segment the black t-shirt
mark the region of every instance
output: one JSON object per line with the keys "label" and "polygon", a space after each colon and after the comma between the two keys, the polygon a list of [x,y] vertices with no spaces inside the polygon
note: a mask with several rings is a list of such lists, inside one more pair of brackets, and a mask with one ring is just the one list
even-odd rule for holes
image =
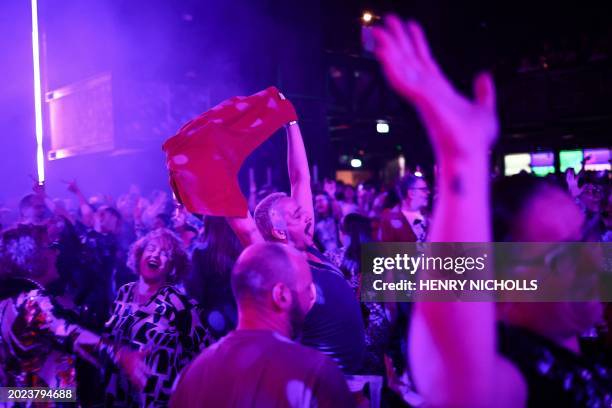
{"label": "black t-shirt", "polygon": [[204,350],[183,372],[170,401],[171,408],[196,407],[263,407],[267,408],[304,407],[322,407],[339,408],[355,406],[343,375],[333,361],[315,350],[305,347],[271,331],[263,330],[239,330],[231,332],[217,343]]}
{"label": "black t-shirt", "polygon": [[577,355],[553,342],[526,329],[501,324],[498,328],[501,353],[518,367],[527,382],[528,390],[527,407],[612,407],[612,370],[585,356]]}
{"label": "black t-shirt", "polygon": [[365,352],[365,331],[359,303],[341,271],[334,266],[319,252],[314,248],[308,250],[323,262],[309,261],[317,294],[316,302],[306,317],[300,342],[305,345],[315,348],[333,359],[345,374],[357,374],[361,368]]}

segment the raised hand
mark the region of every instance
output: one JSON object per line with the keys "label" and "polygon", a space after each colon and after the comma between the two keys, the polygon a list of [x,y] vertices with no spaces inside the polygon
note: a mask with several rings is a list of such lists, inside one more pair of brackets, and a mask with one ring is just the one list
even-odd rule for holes
{"label": "raised hand", "polygon": [[76,181],[74,179],[70,181],[65,181],[63,182],[67,184],[67,190],[72,193],[77,195],[80,194],[80,189]]}
{"label": "raised hand", "polygon": [[584,187],[580,188],[579,186],[578,188],[578,177],[576,177],[574,169],[570,167],[566,171],[566,175],[565,173],[566,180],[570,194],[575,198],[580,196],[584,188]]}
{"label": "raised hand", "polygon": [[495,91],[491,75],[483,73],[477,76],[474,82],[474,99],[461,95],[452,85],[440,69],[432,56],[422,28],[414,21],[404,23],[397,17],[392,15],[387,18],[385,27],[375,27],[373,33],[377,43],[375,53],[382,66],[389,83],[401,96],[414,105],[420,114],[430,135],[433,146],[437,154],[461,156],[470,154],[473,150],[487,152],[496,138],[498,127],[495,104]]}
{"label": "raised hand", "polygon": [[127,349],[120,349],[118,356],[118,363],[121,368],[127,375],[131,383],[139,389],[143,389],[150,373],[148,368],[145,362],[146,354],[145,352],[131,351]]}
{"label": "raised hand", "polygon": [[[474,99],[469,98],[459,93],[441,71],[432,56],[422,30],[416,22],[403,23],[396,17],[392,16],[387,19],[385,27],[373,29],[377,43],[376,54],[391,85],[405,100],[413,104],[421,116],[429,134],[437,158],[437,173],[436,182],[437,198],[428,235],[430,242],[489,242],[491,238],[491,225],[489,199],[489,151],[498,133],[494,86],[489,74],[481,74],[474,80]],[[411,373],[427,406],[488,407],[498,404],[506,406],[524,406],[521,382],[513,380],[518,376],[509,364],[502,366],[496,352],[495,317],[494,304],[485,302],[475,303],[416,302],[411,319],[409,348]],[[499,400],[498,394],[516,397],[510,401]],[[462,379],[458,387],[457,377]]]}

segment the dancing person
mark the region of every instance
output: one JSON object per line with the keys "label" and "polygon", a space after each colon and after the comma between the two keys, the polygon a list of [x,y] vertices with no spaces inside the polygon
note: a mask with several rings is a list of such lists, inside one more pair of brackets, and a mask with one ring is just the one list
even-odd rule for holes
{"label": "dancing person", "polygon": [[[424,242],[427,237],[427,230],[429,223],[424,211],[429,204],[429,189],[426,180],[411,174],[407,174],[398,181],[396,188],[392,190],[400,198],[400,202],[393,206],[382,211],[378,228],[378,239],[383,242]],[[397,378],[397,381],[390,381],[391,387],[405,399],[411,399],[414,392],[414,386],[410,377],[409,367],[406,363],[409,354],[405,346],[408,341],[406,327],[410,326],[410,321],[412,310],[412,304],[407,302],[387,303],[387,311],[391,317],[390,340],[388,367],[389,372],[394,373],[393,378]]]}
{"label": "dancing person", "polygon": [[157,229],[146,235],[135,243],[130,250],[129,265],[139,276],[138,281],[126,284],[119,291],[113,307],[112,315],[106,324],[106,328],[109,334],[108,339],[114,344],[121,344],[145,354],[145,362],[148,369],[145,386],[142,390],[132,386],[127,380],[125,374],[110,366],[106,369],[106,404],[113,406],[167,406],[172,385],[178,373],[202,348],[210,344],[210,335],[200,321],[198,304],[182,293],[178,286],[189,271],[189,259],[178,237],[166,229]]}
{"label": "dancing person", "polygon": [[[315,283],[318,287],[316,303],[306,317],[301,342],[317,349],[332,357],[347,375],[360,369],[365,347],[363,324],[358,303],[341,272],[313,247],[313,202],[307,157],[294,106],[275,88],[271,87],[248,97],[235,97],[223,102],[183,126],[177,134],[164,143],[171,182],[176,194],[191,212],[209,215],[224,216],[245,247],[265,240],[287,244],[307,254]],[[248,155],[271,134],[285,124],[288,144],[287,157],[291,194],[271,193],[256,206],[253,218],[248,210],[247,203],[238,186],[237,177],[240,167]]]}
{"label": "dancing person", "polygon": [[231,289],[230,279],[232,267],[240,254],[242,246],[224,218],[211,216],[207,216],[204,220],[204,234],[201,242],[197,244],[192,256],[193,270],[186,284],[187,293],[199,302],[202,309],[204,318],[214,338],[221,338],[236,327],[237,321],[237,308]]}
{"label": "dancing person", "polygon": [[[363,364],[357,375],[351,376],[356,389],[360,388],[356,385],[361,384],[361,392],[357,396],[362,401],[367,399],[371,401],[371,406],[377,407],[381,406],[381,397],[383,381],[386,369],[384,356],[390,341],[391,325],[388,315],[388,311],[384,303],[376,302],[361,302],[360,305],[365,328],[365,336],[366,350]],[[373,242],[371,220],[363,215],[352,213],[345,216],[341,224],[341,234],[344,244],[342,248],[327,252],[326,256],[341,270],[354,292],[356,299],[360,300],[361,272],[361,249],[363,244]],[[365,387],[369,382],[369,396],[366,396]]]}
{"label": "dancing person", "polygon": [[108,206],[101,206],[93,215],[93,227],[89,228],[77,222],[76,230],[78,231],[81,244],[80,256],[81,258],[80,267],[74,278],[76,291],[75,298],[76,303],[86,306],[87,310],[87,320],[97,329],[102,329],[110,314],[112,304],[116,294],[116,289],[114,282],[117,271],[122,268],[120,254],[123,252],[119,240],[119,234],[121,223],[121,215],[115,208]]}
{"label": "dancing person", "polygon": [[0,363],[4,369],[0,372],[0,387],[46,387],[57,388],[76,387],[75,356],[99,367],[106,360],[136,388],[143,388],[145,368],[143,356],[75,324],[71,318],[74,314],[60,306],[44,289],[59,277],[56,266],[58,252],[45,226],[21,225],[2,232],[0,243]]}
{"label": "dancing person", "polygon": [[374,199],[376,195],[376,191],[375,187],[369,184],[359,184],[357,188],[357,203],[359,208],[358,213],[365,216],[372,217],[376,215],[372,213]]}
{"label": "dancing person", "polygon": [[287,126],[288,150],[288,165],[291,188],[291,197],[284,193],[274,193],[261,200],[254,213],[256,227],[253,233],[250,215],[245,218],[228,218],[238,235],[257,234],[254,242],[263,238],[267,241],[284,243],[306,253],[311,267],[314,281],[318,288],[317,301],[306,317],[300,343],[317,349],[333,358],[346,375],[356,374],[361,367],[365,346],[364,328],[359,305],[341,271],[336,267],[320,252],[313,246],[313,204],[308,163],[300,129],[298,123],[292,123]]}
{"label": "dancing person", "polygon": [[238,327],[216,344],[202,352],[186,369],[181,376],[171,400],[172,407],[295,407],[349,407],[354,405],[343,376],[332,360],[315,350],[301,345],[291,340],[299,334],[305,317],[315,300],[315,289],[309,267],[303,253],[288,246],[275,243],[259,243],[250,246],[241,254],[232,272],[231,285],[238,305],[239,317]]}
{"label": "dancing person", "polygon": [[359,212],[359,207],[355,201],[356,195],[354,187],[351,185],[346,184],[340,186],[338,194],[338,203],[341,209],[342,216],[345,216],[351,213],[355,213]]}
{"label": "dancing person", "polygon": [[170,215],[166,213],[160,213],[155,216],[152,227],[152,229],[159,229],[163,228],[170,229],[173,223]]}
{"label": "dancing person", "polygon": [[[499,319],[499,349],[502,355],[513,363],[527,380],[527,401],[529,406],[541,406],[547,404],[577,406],[594,406],[612,403],[612,371],[604,363],[592,358],[580,347],[579,338],[603,321],[603,310],[600,302],[546,302],[541,304],[527,303],[506,303],[498,305],[497,312]],[[496,241],[535,242],[579,242],[588,237],[588,224],[585,217],[568,194],[556,185],[530,176],[516,176],[501,180],[493,185],[493,236]],[[539,245],[532,251],[525,247],[517,257],[516,267],[525,270],[525,265],[530,265],[530,272],[536,276],[575,276],[577,268],[588,268],[586,259],[581,259],[582,266],[571,262],[571,251],[559,251],[559,245]],[[573,381],[571,387],[567,387],[567,378],[575,377],[581,379]],[[552,365],[549,370],[542,370],[543,363]],[[589,277],[583,275],[581,285],[585,285]],[[568,279],[562,284],[571,285],[572,279]],[[545,262],[537,262],[538,259],[551,259]]]}
{"label": "dancing person", "polygon": [[334,205],[333,200],[326,192],[318,192],[314,198],[315,221],[314,232],[314,241],[318,249],[323,252],[337,249],[339,245],[338,223],[334,213]]}
{"label": "dancing person", "polygon": [[51,219],[52,213],[46,203],[44,195],[35,193],[31,193],[22,198],[19,204],[19,211],[20,215],[19,222],[23,224],[30,224],[41,225],[46,223]]}
{"label": "dancing person", "polygon": [[172,229],[179,237],[187,249],[189,253],[193,253],[196,240],[199,234],[197,226],[193,225],[195,218],[185,210],[183,206],[177,204],[172,217]]}
{"label": "dancing person", "polygon": [[[512,332],[511,341],[502,341],[498,351],[495,307],[493,303],[466,303],[418,302],[415,307],[410,329],[410,363],[419,390],[428,405],[461,407],[574,406],[609,406],[612,401],[610,374],[590,364],[577,348],[577,334],[601,319],[601,306],[598,302],[586,303],[515,304],[501,310],[502,320],[518,328]],[[396,17],[390,16],[385,27],[374,29],[377,45],[376,54],[391,85],[401,96],[416,107],[429,133],[438,165],[437,189],[438,197],[428,238],[433,242],[488,242],[492,239],[491,212],[489,204],[489,153],[498,133],[493,80],[488,74],[481,74],[475,80],[473,101],[461,95],[452,86],[433,59],[421,27],[414,22],[403,23]],[[514,197],[514,211],[506,215],[507,234],[503,237],[497,228],[496,238],[529,242],[577,241],[580,237],[583,217],[569,196],[559,188],[537,185]],[[538,272],[550,273],[543,264]],[[544,217],[552,208],[556,216]]]}
{"label": "dancing person", "polygon": [[74,194],[77,199],[78,203],[78,208],[80,212],[79,222],[85,227],[94,227],[95,210],[89,202],[77,183],[75,179],[70,181],[66,181],[67,189],[70,193]]}

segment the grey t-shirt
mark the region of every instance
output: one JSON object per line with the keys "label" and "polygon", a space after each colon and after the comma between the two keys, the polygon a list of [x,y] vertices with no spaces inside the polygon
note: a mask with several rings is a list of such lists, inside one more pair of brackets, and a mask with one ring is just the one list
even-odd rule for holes
{"label": "grey t-shirt", "polygon": [[332,360],[316,350],[300,345],[275,332],[262,330],[240,330],[232,332],[217,343],[202,352],[184,371],[171,398],[171,407],[177,408],[188,407],[349,407],[354,406],[353,398],[349,392],[343,374]]}

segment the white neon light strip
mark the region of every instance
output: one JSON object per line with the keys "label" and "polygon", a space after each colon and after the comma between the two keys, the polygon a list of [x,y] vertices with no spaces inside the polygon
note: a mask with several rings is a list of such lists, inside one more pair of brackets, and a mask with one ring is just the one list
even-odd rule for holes
{"label": "white neon light strip", "polygon": [[35,120],[35,124],[37,147],[37,153],[36,157],[37,165],[38,182],[43,183],[45,179],[43,144],[42,104],[41,85],[40,62],[39,40],[38,19],[37,0],[32,0],[32,38],[33,60],[34,86]]}

